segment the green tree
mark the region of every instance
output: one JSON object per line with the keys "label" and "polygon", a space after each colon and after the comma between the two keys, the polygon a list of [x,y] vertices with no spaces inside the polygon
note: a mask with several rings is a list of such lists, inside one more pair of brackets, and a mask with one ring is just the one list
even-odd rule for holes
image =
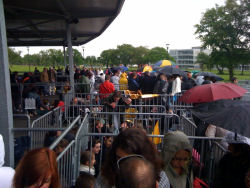
{"label": "green tree", "polygon": [[204,71],[205,65],[207,69],[210,70],[211,70],[211,69],[213,66],[213,64],[212,64],[210,56],[204,53],[205,52],[200,52],[197,56],[196,62],[200,64],[201,70]]}
{"label": "green tree", "polygon": [[8,53],[9,63],[10,65],[17,64],[21,64],[22,62],[21,52],[20,51],[16,51],[16,50],[12,48],[8,48]]}
{"label": "green tree", "polygon": [[97,64],[97,60],[95,56],[87,56],[84,60],[84,65],[91,65],[92,66]]}
{"label": "green tree", "polygon": [[165,48],[159,47],[154,47],[156,48],[152,48],[147,54],[145,58],[145,61],[148,63],[156,63],[157,61],[164,60],[164,59],[171,60],[173,61],[174,59],[170,56]]}
{"label": "green tree", "polygon": [[127,44],[122,44],[124,45],[117,46],[116,56],[114,56],[115,61],[114,64],[117,65],[122,64],[124,65],[129,64],[133,64],[133,62],[132,62],[135,52],[135,47],[131,46],[133,45]]}
{"label": "green tree", "polygon": [[54,67],[56,66],[63,65],[64,59],[63,52],[60,50],[53,49],[49,49],[47,52],[48,62],[49,60],[49,65]]}
{"label": "green tree", "polygon": [[134,53],[133,55],[131,64],[144,64],[148,63],[146,58],[148,53],[149,53],[150,50],[148,48],[141,46],[138,47],[134,49]]}
{"label": "green tree", "polygon": [[[83,65],[84,60],[83,59],[82,55],[78,50],[73,48],[72,51],[73,59],[73,63],[76,65]],[[68,60],[69,60],[68,55],[68,49],[66,50],[67,58],[67,63],[69,63]]]}
{"label": "green tree", "polygon": [[118,57],[118,51],[115,49],[108,49],[110,50],[105,50],[103,51],[98,59],[98,60],[102,65],[106,65],[107,67],[112,64],[113,64],[117,61]]}
{"label": "green tree", "polygon": [[40,63],[40,65],[45,66],[49,66],[50,64],[50,57],[48,52],[50,51],[46,50],[46,51],[43,50],[39,52],[40,58],[41,58]]}
{"label": "green tree", "polygon": [[249,5],[248,0],[227,0],[224,6],[220,6],[216,5],[215,8],[209,9],[205,12],[201,19],[200,24],[195,25],[196,29],[195,33],[202,42],[204,47],[211,48],[212,54],[216,54],[216,57],[220,56],[223,57],[223,61],[219,61],[215,63],[223,63],[223,66],[228,67],[230,79],[234,76],[234,69],[241,62],[249,63],[246,57],[241,55],[250,54],[249,47],[250,38],[249,29]]}
{"label": "green tree", "polygon": [[82,55],[77,49],[73,49],[73,60],[75,65],[82,65],[83,63],[83,59]]}

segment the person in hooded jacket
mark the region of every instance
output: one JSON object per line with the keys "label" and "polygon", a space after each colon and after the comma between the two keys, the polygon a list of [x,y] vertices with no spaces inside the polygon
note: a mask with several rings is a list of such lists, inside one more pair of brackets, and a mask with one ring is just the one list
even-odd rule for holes
{"label": "person in hooded jacket", "polygon": [[0,135],[0,187],[7,188],[12,188],[12,182],[15,172],[15,170],[10,167],[4,167],[3,164],[4,166],[4,161],[5,153],[4,144],[2,135]]}
{"label": "person in hooded jacket", "polygon": [[168,132],[164,137],[164,141],[163,145],[164,145],[162,153],[164,162],[165,162],[165,170],[166,174],[169,179],[171,187],[174,188],[193,188],[193,175],[190,169],[190,164],[192,153],[192,145],[191,147],[188,137],[182,132],[178,131],[174,131],[172,132]]}
{"label": "person in hooded jacket", "polygon": [[126,72],[123,72],[121,75],[119,80],[120,90],[128,90],[128,81]]}

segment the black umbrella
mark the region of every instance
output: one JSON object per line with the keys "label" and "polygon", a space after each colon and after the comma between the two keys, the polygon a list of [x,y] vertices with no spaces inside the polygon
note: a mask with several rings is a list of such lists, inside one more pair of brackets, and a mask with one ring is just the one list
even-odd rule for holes
{"label": "black umbrella", "polygon": [[217,81],[221,81],[224,80],[224,79],[217,75],[213,73],[209,72],[200,72],[194,75],[201,76],[207,76],[213,78]]}
{"label": "black umbrella", "polygon": [[158,71],[161,73],[163,73],[167,75],[174,75],[174,74],[182,76],[186,75],[186,73],[182,71],[178,68],[177,68],[174,66],[166,66],[164,67],[159,69]]}
{"label": "black umbrella", "polygon": [[194,107],[192,110],[193,115],[194,115],[198,118],[210,124],[212,124],[223,128],[240,134],[247,137],[250,137],[250,101],[230,100],[219,100],[214,102],[204,103]]}

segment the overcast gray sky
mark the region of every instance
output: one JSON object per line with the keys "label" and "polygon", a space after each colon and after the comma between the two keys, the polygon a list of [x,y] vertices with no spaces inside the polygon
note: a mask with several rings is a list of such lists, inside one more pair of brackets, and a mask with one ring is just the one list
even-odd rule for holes
{"label": "overcast gray sky", "polygon": [[[126,0],[120,13],[116,19],[111,24],[102,35],[95,39],[84,45],[85,51],[85,57],[91,55],[99,56],[102,51],[107,49],[114,48],[118,45],[125,44],[131,44],[136,47],[139,46],[144,46],[150,48],[158,46],[166,48],[166,43],[170,44],[169,49],[177,49],[190,48],[194,46],[199,46],[200,42],[194,34],[195,30],[194,25],[200,22],[202,14],[206,9],[214,7],[216,3],[220,5],[224,4],[224,0]],[[34,47],[30,47],[30,54],[39,52],[40,50],[49,48]],[[17,50],[21,50],[23,55],[27,53],[27,47],[17,48]],[[78,51],[82,52],[82,48],[78,47]],[[62,49],[58,47],[49,47],[51,48]]]}

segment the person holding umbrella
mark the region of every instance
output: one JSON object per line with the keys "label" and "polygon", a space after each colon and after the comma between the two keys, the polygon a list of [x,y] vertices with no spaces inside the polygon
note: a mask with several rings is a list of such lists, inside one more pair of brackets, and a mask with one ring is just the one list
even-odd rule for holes
{"label": "person holding umbrella", "polygon": [[192,77],[192,73],[188,71],[185,73],[187,74],[187,78],[185,80],[182,85],[183,90],[188,90],[196,86],[196,84]]}
{"label": "person holding umbrella", "polygon": [[204,76],[204,80],[202,84],[203,85],[207,84],[211,84],[212,82],[209,76]]}
{"label": "person holding umbrella", "polygon": [[231,83],[238,85],[238,79],[235,77],[234,76],[231,80]]}

